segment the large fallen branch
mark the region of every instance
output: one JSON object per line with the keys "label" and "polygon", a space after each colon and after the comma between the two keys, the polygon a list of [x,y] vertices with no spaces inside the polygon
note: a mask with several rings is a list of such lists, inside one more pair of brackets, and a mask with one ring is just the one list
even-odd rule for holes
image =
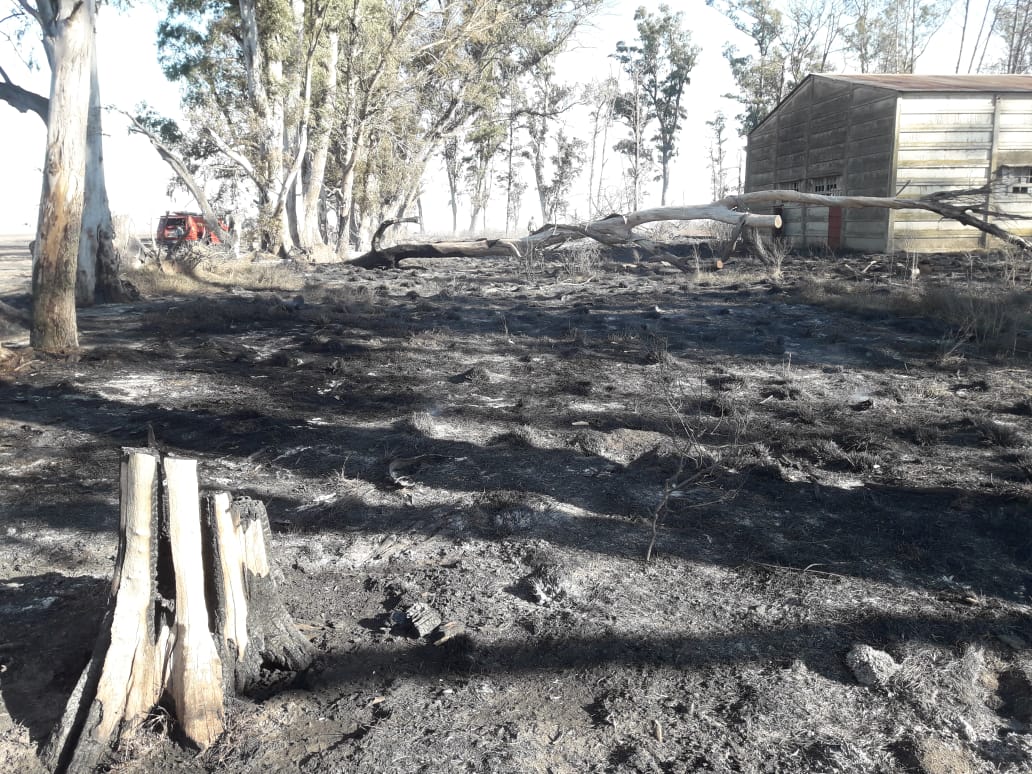
{"label": "large fallen branch", "polygon": [[[969,197],[974,193],[988,193],[988,186],[982,189],[939,192],[917,199],[890,198],[858,196],[829,196],[791,191],[760,191],[726,197],[721,201],[734,208],[747,208],[751,206],[767,206],[773,203],[790,203],[843,208],[875,208],[901,210],[920,210],[932,212],[987,233],[1027,251],[1032,251],[1032,242],[1020,236],[1013,234],[978,215],[984,213],[984,206],[969,204],[961,206],[951,204],[950,200],[959,197]],[[1018,219],[1022,216],[999,212],[991,212],[993,216],[1004,219]]]}
{"label": "large fallen branch", "polygon": [[742,227],[769,229],[781,227],[781,216],[735,211],[718,202],[710,205],[681,207],[664,207],[637,211],[626,215],[614,214],[588,224],[547,224],[528,236],[518,239],[485,239],[397,245],[379,250],[373,249],[349,262],[353,265],[369,268],[393,267],[401,260],[408,258],[447,257],[520,257],[536,251],[551,249],[573,240],[588,238],[610,246],[630,245],[648,253],[660,252],[660,247],[645,236],[634,232],[635,227],[652,222],[710,219]]}
{"label": "large fallen branch", "polygon": [[[882,197],[829,196],[786,190],[770,190],[728,196],[711,204],[647,209],[623,215],[615,214],[587,224],[549,224],[521,239],[485,239],[403,244],[381,249],[376,247],[349,262],[353,265],[369,268],[389,268],[408,258],[455,257],[521,257],[536,251],[553,249],[572,240],[589,238],[609,246],[631,246],[647,254],[662,254],[662,247],[645,235],[635,232],[636,227],[649,223],[663,221],[713,220],[735,226],[736,237],[745,229],[763,230],[781,228],[781,216],[752,213],[750,208],[764,208],[784,203],[847,208],[872,208],[929,211],[978,229],[1027,251],[1032,251],[1032,243],[984,219],[985,209],[973,203],[961,205],[951,203],[951,198],[968,198],[977,191],[940,192],[918,199]],[[1018,217],[992,211],[991,216],[1001,218]]]}

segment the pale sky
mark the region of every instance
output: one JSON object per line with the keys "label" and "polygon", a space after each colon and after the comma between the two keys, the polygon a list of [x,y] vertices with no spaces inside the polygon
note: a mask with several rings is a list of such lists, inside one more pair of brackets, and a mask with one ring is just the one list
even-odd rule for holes
{"label": "pale sky", "polygon": [[[673,169],[668,203],[706,203],[710,200],[707,161],[709,131],[705,123],[723,109],[733,130],[738,104],[721,97],[736,88],[721,51],[727,39],[747,47],[747,42],[720,13],[706,6],[704,0],[669,0],[670,7],[684,12],[686,23],[702,50],[686,95],[688,114],[680,139],[680,152]],[[157,63],[155,33],[160,13],[145,5],[120,14],[112,7],[101,7],[97,23],[102,101],[130,111],[143,100],[165,115],[178,115],[178,87],[166,81]],[[158,216],[167,209],[197,209],[189,197],[180,192],[174,201],[165,196],[171,173],[144,138],[126,133],[124,118],[109,110],[105,115],[105,161],[112,212],[130,217],[138,233],[152,232]],[[0,188],[0,233],[35,233],[46,130],[37,115],[20,113],[0,102],[0,154],[4,183]],[[661,4],[655,0],[616,0],[600,13],[592,27],[580,33],[576,47],[559,61],[559,80],[582,84],[615,71],[615,63],[609,56],[618,40],[634,40],[633,12],[640,4],[652,10]],[[920,72],[953,72],[959,21],[952,19],[937,36],[917,67]],[[49,73],[27,70],[6,44],[0,44],[0,63],[15,83],[43,94],[49,93]],[[446,192],[436,180],[429,180],[423,202],[429,230],[442,230],[451,224]],[[571,207],[584,217],[587,180],[574,185]],[[523,223],[535,212],[536,193],[529,189],[524,197]],[[659,205],[659,184],[648,190],[643,206]],[[589,140],[589,127],[571,127],[573,133]],[[502,216],[503,205],[496,200],[489,205],[495,216]],[[609,168],[616,172],[617,156],[610,152]],[[736,152],[731,150],[728,165],[737,166]],[[489,216],[489,228],[497,221]]]}

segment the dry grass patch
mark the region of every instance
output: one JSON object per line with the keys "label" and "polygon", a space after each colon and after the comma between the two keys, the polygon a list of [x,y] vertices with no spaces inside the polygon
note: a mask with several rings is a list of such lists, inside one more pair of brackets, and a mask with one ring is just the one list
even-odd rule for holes
{"label": "dry grass patch", "polygon": [[920,299],[918,310],[923,316],[943,322],[959,336],[974,342],[980,350],[996,353],[1014,350],[1018,333],[1032,329],[1032,304],[1027,293],[1021,292],[979,294],[969,290],[958,290],[946,287],[927,288]]}
{"label": "dry grass patch", "polygon": [[280,261],[254,262],[246,260],[236,261],[206,261],[187,272],[165,272],[153,265],[127,272],[125,276],[139,291],[143,297],[156,297],[182,295],[210,295],[231,288],[240,288],[253,291],[266,290],[296,292],[304,286],[304,276],[295,268]]}
{"label": "dry grass patch", "polygon": [[838,280],[824,280],[808,277],[798,283],[794,294],[799,301],[836,310],[862,314],[923,318],[940,322],[946,329],[940,347],[942,357],[955,357],[963,346],[973,346],[975,351],[986,354],[1006,354],[1016,352],[1018,337],[1032,332],[1032,300],[1026,292],[999,292],[944,286],[917,287],[911,286],[900,288]]}
{"label": "dry grass patch", "polygon": [[997,446],[1007,448],[1021,447],[1023,441],[1021,434],[1015,427],[998,422],[988,417],[978,416],[972,416],[967,419],[980,435],[984,444],[991,446]]}

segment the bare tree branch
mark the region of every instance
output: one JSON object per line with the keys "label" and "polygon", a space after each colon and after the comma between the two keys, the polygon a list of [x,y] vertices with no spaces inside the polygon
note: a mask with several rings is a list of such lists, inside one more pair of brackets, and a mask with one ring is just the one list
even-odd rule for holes
{"label": "bare tree branch", "polygon": [[193,196],[201,211],[208,229],[219,236],[220,240],[227,243],[231,240],[231,235],[215,214],[202,188],[195,178],[185,162],[177,153],[166,145],[153,131],[143,124],[134,116],[123,110],[116,108],[109,108],[116,110],[127,118],[130,122],[129,131],[140,134],[147,138],[163,160],[168,164]]}
{"label": "bare tree branch", "polygon": [[212,128],[206,126],[205,130],[209,135],[220,151],[231,161],[239,167],[250,178],[260,187],[264,186],[265,181],[260,180],[250,160],[234,149]]}
{"label": "bare tree branch", "polygon": [[0,69],[0,99],[20,112],[25,113],[30,111],[36,113],[46,126],[48,121],[49,109],[49,100],[45,97],[34,92],[29,91],[13,83],[1,66]]}

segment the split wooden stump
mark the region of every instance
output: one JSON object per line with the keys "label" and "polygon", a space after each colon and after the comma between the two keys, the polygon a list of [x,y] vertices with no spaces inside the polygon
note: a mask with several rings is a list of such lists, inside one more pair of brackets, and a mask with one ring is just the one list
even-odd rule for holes
{"label": "split wooden stump", "polygon": [[170,711],[184,740],[204,750],[224,731],[225,700],[258,684],[267,670],[298,672],[310,667],[315,650],[299,632],[280,598],[268,558],[270,531],[264,504],[247,498],[233,499],[227,492],[199,495],[196,460],[161,454],[151,449],[124,449],[121,467],[120,538],[108,608],[94,652],[66,706],[65,714],[44,748],[43,761],[53,772],[91,773],[104,753],[124,734],[135,730],[159,703]]}

